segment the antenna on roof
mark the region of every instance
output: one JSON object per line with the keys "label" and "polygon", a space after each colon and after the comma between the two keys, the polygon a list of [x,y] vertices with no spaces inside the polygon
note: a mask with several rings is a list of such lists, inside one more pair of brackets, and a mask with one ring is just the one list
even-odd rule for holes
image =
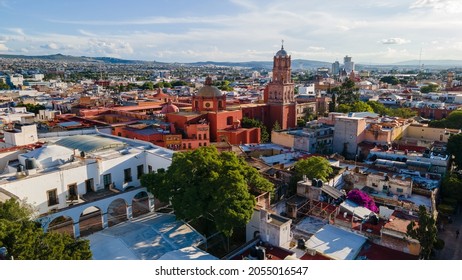
{"label": "antenna on roof", "polygon": [[419,60],[419,70],[421,73],[423,69],[421,68],[423,68],[422,65],[421,60],[422,52],[422,48],[420,49]]}

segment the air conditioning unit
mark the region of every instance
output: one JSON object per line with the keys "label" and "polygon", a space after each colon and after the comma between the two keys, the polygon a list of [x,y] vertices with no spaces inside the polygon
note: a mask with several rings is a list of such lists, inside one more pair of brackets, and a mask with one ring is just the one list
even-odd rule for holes
{"label": "air conditioning unit", "polygon": [[316,255],[316,250],[311,248],[307,248],[306,251],[309,255],[314,256]]}

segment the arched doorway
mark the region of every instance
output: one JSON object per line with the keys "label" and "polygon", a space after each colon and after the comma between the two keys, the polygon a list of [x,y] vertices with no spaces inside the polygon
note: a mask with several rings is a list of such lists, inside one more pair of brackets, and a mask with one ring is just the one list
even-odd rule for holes
{"label": "arched doorway", "polygon": [[149,197],[147,192],[145,191],[141,191],[135,195],[132,201],[132,208],[133,218],[135,218],[150,212],[149,201]]}
{"label": "arched doorway", "polygon": [[48,227],[48,231],[51,232],[65,233],[70,235],[74,238],[74,230],[73,226],[74,224],[72,218],[71,218],[67,216],[60,216],[55,218],[49,223]]}
{"label": "arched doorway", "polygon": [[79,221],[80,232],[80,236],[86,236],[103,229],[101,213],[102,213],[100,208],[94,206],[90,206],[83,210],[80,216]]}
{"label": "arched doorway", "polygon": [[108,221],[108,227],[118,224],[127,220],[127,206],[125,200],[124,200],[120,198],[111,202],[108,207],[107,215]]}

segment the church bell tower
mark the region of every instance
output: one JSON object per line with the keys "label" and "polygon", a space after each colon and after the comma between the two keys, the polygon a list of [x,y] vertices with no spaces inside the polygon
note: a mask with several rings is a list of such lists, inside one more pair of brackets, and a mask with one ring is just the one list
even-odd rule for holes
{"label": "church bell tower", "polygon": [[272,128],[277,121],[282,129],[288,129],[296,126],[296,105],[294,91],[294,84],[291,78],[291,56],[284,50],[283,41],[282,42],[281,49],[276,53],[273,59],[273,76],[271,81],[267,86],[265,99],[270,108],[270,119],[269,128]]}

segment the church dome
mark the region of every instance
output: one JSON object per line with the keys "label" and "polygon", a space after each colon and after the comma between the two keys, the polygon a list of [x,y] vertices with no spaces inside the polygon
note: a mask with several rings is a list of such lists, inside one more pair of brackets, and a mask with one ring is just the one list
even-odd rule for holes
{"label": "church dome", "polygon": [[287,52],[284,50],[284,46],[283,45],[284,41],[282,39],[281,49],[277,52],[275,56],[278,57],[284,57],[288,56]]}
{"label": "church dome", "polygon": [[163,106],[161,110],[161,114],[165,114],[170,113],[179,112],[179,108],[175,105],[170,102],[169,103]]}
{"label": "church dome", "polygon": [[283,57],[288,55],[286,51],[285,51],[283,47],[282,46],[281,50],[278,51],[275,56],[279,57]]}
{"label": "church dome", "polygon": [[212,85],[212,82],[211,77],[207,77],[204,86],[197,92],[196,96],[205,97],[221,97],[223,94],[218,88]]}

